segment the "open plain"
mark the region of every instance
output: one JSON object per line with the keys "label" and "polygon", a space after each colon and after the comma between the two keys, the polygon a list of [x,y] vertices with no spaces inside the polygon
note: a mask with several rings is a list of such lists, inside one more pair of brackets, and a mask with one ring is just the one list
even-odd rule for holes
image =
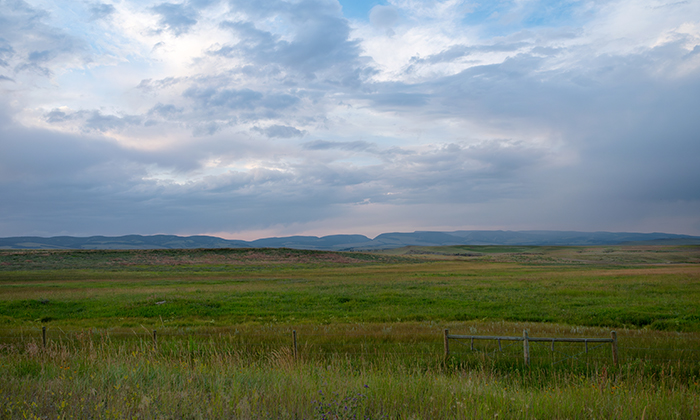
{"label": "open plain", "polygon": [[[492,246],[416,247],[369,253],[345,253],[274,249],[106,251],[0,251],[0,418],[528,418],[700,418],[700,246],[648,246],[581,247],[514,247]],[[456,334],[492,335],[554,337],[609,337],[612,329],[618,334],[619,364],[612,363],[610,344],[591,345],[587,353],[580,343],[550,345],[532,343],[530,366],[524,365],[522,343],[478,342],[473,351],[468,343],[452,340],[449,358],[443,355],[443,330]],[[293,346],[293,330],[299,340],[296,355]],[[46,326],[46,344],[41,329]]]}

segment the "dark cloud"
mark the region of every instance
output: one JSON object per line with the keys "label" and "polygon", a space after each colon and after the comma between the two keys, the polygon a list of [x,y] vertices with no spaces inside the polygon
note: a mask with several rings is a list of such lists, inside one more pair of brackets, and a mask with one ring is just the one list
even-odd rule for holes
{"label": "dark cloud", "polygon": [[236,33],[242,39],[237,45],[227,45],[211,53],[227,57],[233,57],[240,54],[244,54],[253,55],[253,53],[265,52],[267,54],[274,52],[280,39],[280,37],[269,32],[257,29],[253,22],[243,21],[234,22],[232,21],[223,21],[220,25],[223,29],[228,29]]}
{"label": "dark cloud", "polygon": [[[696,38],[675,33],[672,41],[615,54],[612,39],[604,52],[589,43],[590,28],[521,28],[530,16],[542,16],[528,9],[505,37],[483,37],[483,44],[460,44],[408,61],[373,80],[378,71],[364,54],[336,0],[272,1],[232,1],[220,27],[228,31],[222,39],[210,39],[186,69],[171,78],[153,65],[152,79],[145,79],[117,101],[98,92],[66,91],[36,81],[33,75],[54,75],[52,83],[73,85],[84,55],[110,41],[73,38],[66,30],[49,27],[46,13],[23,2],[0,2],[0,78],[6,93],[0,99],[0,232],[4,235],[40,233],[51,234],[195,233],[260,229],[281,224],[303,224],[348,214],[348,226],[354,226],[357,204],[381,203],[392,210],[376,217],[415,226],[481,224],[534,228],[623,229],[654,225],[647,220],[666,220],[683,233],[700,233],[700,177],[697,106],[700,89],[697,60],[700,47],[691,48]],[[149,10],[159,17],[158,30],[181,36],[195,29],[202,9],[221,1],[200,0],[178,3],[159,3]],[[150,61],[113,64],[111,57],[95,67],[124,72],[124,81]],[[374,25],[388,30],[397,22],[390,5],[376,8]],[[115,11],[104,3],[89,3],[84,12],[93,19],[109,18]],[[30,121],[40,113],[56,131],[26,128],[13,120]],[[475,66],[484,56],[508,58]],[[122,138],[129,133],[129,148],[107,137]],[[423,209],[408,217],[411,208]]]}
{"label": "dark cloud", "polygon": [[[472,193],[489,180],[483,173],[463,163],[469,159],[493,160],[497,154],[486,147],[479,148],[457,145],[446,145],[433,151],[415,154],[397,153],[378,149],[376,144],[360,141],[342,142],[316,141],[305,144],[304,149],[310,152],[368,153],[377,156],[391,156],[382,164],[361,167],[300,157],[300,162],[283,170],[255,169],[245,173],[233,172],[207,177],[182,185],[150,178],[147,168],[155,166],[189,172],[201,169],[199,162],[211,157],[225,159],[227,155],[246,156],[241,144],[231,145],[230,141],[199,143],[187,148],[156,152],[130,150],[100,138],[58,134],[42,130],[29,130],[8,123],[2,130],[3,146],[1,187],[6,198],[0,206],[3,213],[15,215],[4,220],[3,232],[9,235],[25,232],[52,234],[67,232],[114,234],[137,231],[144,233],[171,232],[175,223],[185,232],[227,229],[238,230],[253,227],[263,228],[272,224],[309,222],[338,215],[339,207],[369,199],[373,202],[398,203],[419,202],[427,198],[439,202],[456,202],[488,199],[490,192]],[[109,130],[125,125],[124,119],[95,113],[88,114],[98,129]],[[46,115],[60,119],[70,118],[75,114],[55,110]],[[520,148],[512,153],[522,155],[524,148]],[[497,177],[490,168],[491,179]],[[193,216],[206,213],[206,218]]]}
{"label": "dark cloud", "polygon": [[[539,196],[564,200],[561,206],[595,206],[606,211],[606,221],[622,221],[633,213],[635,220],[644,219],[649,203],[695,203],[699,202],[700,167],[695,162],[700,146],[696,139],[700,124],[692,115],[698,110],[693,101],[700,91],[700,78],[694,72],[683,76],[659,74],[659,63],[683,61],[688,54],[680,42],[634,55],[592,57],[578,63],[580,67],[549,70],[547,60],[536,51],[531,54],[519,54],[500,64],[473,67],[458,74],[412,85],[396,83],[375,85],[376,106],[390,109],[401,103],[405,91],[419,92],[413,106],[404,110],[406,118],[426,118],[438,115],[486,122],[495,129],[517,131],[519,138],[446,145],[430,152],[404,154],[379,151],[361,142],[312,141],[302,146],[309,151],[365,151],[385,160],[381,167],[358,169],[370,173],[376,190],[364,192],[373,202],[487,203],[505,199],[525,200]],[[576,198],[566,192],[571,188],[580,193]],[[538,136],[551,139],[539,145]],[[587,218],[587,223],[595,223],[594,219]]]}
{"label": "dark cloud", "polygon": [[[658,64],[669,60],[677,62],[688,53],[678,44],[668,44],[636,55],[595,57],[575,70],[543,71],[546,62],[540,57],[520,55],[507,60],[501,64],[472,68],[454,76],[431,82],[431,89],[440,86],[441,112],[448,113],[458,110],[475,118],[489,118],[496,126],[507,127],[516,121],[521,128],[545,127],[558,138],[565,139],[564,146],[578,157],[577,163],[561,170],[560,181],[586,189],[590,203],[625,197],[630,201],[678,200],[690,202],[699,200],[697,186],[700,181],[700,168],[691,157],[700,153],[700,146],[696,140],[700,124],[690,115],[698,109],[693,103],[700,90],[700,79],[694,72],[683,77],[660,74]],[[508,162],[504,167],[518,168],[517,162]]]}
{"label": "dark cloud", "polygon": [[55,64],[83,56],[84,61],[88,50],[86,41],[75,37],[60,29],[47,25],[43,21],[49,16],[46,11],[33,7],[23,1],[5,1],[0,4],[0,66],[11,69],[15,73],[29,72],[43,76],[52,76],[51,66]]}
{"label": "dark cloud", "polygon": [[29,54],[28,58],[29,62],[35,65],[42,63],[47,62],[54,58],[57,52],[46,50],[41,51],[34,51]]}
{"label": "dark cloud", "polygon": [[[523,42],[518,42],[514,43],[501,43],[489,45],[454,45],[443,51],[423,58],[416,56],[412,57],[409,62],[409,68],[412,69],[418,64],[435,64],[454,61],[461,58],[477,53],[504,52],[513,52],[525,47],[531,46],[531,43]],[[538,53],[542,53],[542,50],[540,49]]]}
{"label": "dark cloud", "polygon": [[54,109],[44,115],[46,121],[50,123],[58,123],[63,122],[74,119],[74,115],[68,114],[58,109]]}
{"label": "dark cloud", "polygon": [[359,60],[360,50],[358,41],[350,39],[350,28],[348,22],[342,16],[340,6],[335,2],[324,0],[306,0],[295,3],[276,1],[254,6],[246,1],[231,1],[232,9],[245,12],[253,19],[275,16],[291,29],[291,40],[283,39],[278,35],[257,27],[253,20],[241,21],[224,21],[221,26],[234,32],[240,40],[237,44],[226,45],[211,53],[228,57],[239,56],[244,57],[263,67],[273,64],[283,67],[287,71],[297,72],[305,77],[315,78],[323,74],[325,79],[340,80],[346,78],[348,72],[353,73],[359,67],[363,67]]}
{"label": "dark cloud", "polygon": [[304,136],[305,132],[291,126],[281,125],[276,124],[265,128],[255,127],[252,129],[267,136],[271,138],[287,138],[300,137]]}
{"label": "dark cloud", "polygon": [[[162,152],[144,152],[127,149],[103,138],[59,134],[50,131],[24,128],[11,123],[0,125],[0,186],[4,199],[0,201],[0,230],[5,235],[40,234],[51,235],[69,232],[80,235],[132,232],[152,233],[172,232],[175,224],[182,233],[225,229],[238,230],[253,227],[262,228],[272,223],[291,223],[314,220],[330,216],[333,210],[323,203],[323,192],[317,191],[300,174],[261,169],[244,173],[232,171],[219,176],[210,176],[182,185],[150,178],[148,168],[157,165],[165,171],[184,156],[192,163],[214,152],[219,159],[226,154],[216,153],[218,146],[210,143],[203,152],[201,145],[194,145],[191,149]],[[190,166],[178,164],[185,170],[198,170],[200,165]],[[244,149],[239,147],[235,150],[240,154]]]}
{"label": "dark cloud", "polygon": [[160,16],[160,22],[161,27],[170,31],[177,36],[188,33],[193,26],[196,25],[199,14],[194,8],[189,5],[180,3],[162,3],[151,8],[152,11]]}
{"label": "dark cloud", "polygon": [[377,107],[419,107],[426,105],[430,95],[422,93],[387,92],[380,92],[382,91],[367,96]]}
{"label": "dark cloud", "polygon": [[264,93],[245,88],[241,89],[228,88],[229,83],[225,80],[214,82],[210,81],[197,84],[186,89],[183,93],[183,97],[193,101],[193,112],[208,118],[225,119],[232,122],[239,118],[254,120],[261,118],[275,118],[279,116],[279,112],[291,110],[299,102],[299,98],[289,94],[272,92]]}
{"label": "dark cloud", "polygon": [[85,121],[85,127],[103,132],[122,129],[128,126],[137,125],[141,124],[141,117],[137,116],[126,116],[104,115],[98,111],[94,111]]}
{"label": "dark cloud", "polygon": [[186,80],[185,78],[168,77],[158,80],[144,79],[135,87],[141,90],[147,92],[155,91],[172,87]]}
{"label": "dark cloud", "polygon": [[[0,167],[2,171],[2,184],[4,189],[12,190],[16,194],[21,193],[23,186],[33,185],[33,191],[25,190],[26,194],[41,198],[42,192],[61,184],[65,184],[66,189],[59,189],[53,192],[51,196],[58,196],[69,191],[71,185],[77,187],[82,184],[88,185],[95,182],[88,177],[90,173],[101,172],[101,176],[116,181],[121,178],[132,179],[139,176],[137,172],[124,177],[124,171],[130,170],[126,153],[113,143],[98,139],[66,135],[44,130],[26,129],[13,123],[3,124],[0,136],[4,152],[0,158]],[[110,162],[120,161],[126,164],[123,168]],[[105,167],[118,171],[113,175]],[[15,182],[17,188],[11,187]]]}
{"label": "dark cloud", "polygon": [[206,136],[210,136],[215,134],[221,130],[222,126],[215,122],[210,122],[204,123],[195,124],[193,130],[193,135],[197,137]]}
{"label": "dark cloud", "polygon": [[307,150],[322,150],[339,149],[349,151],[363,151],[375,148],[376,145],[367,142],[361,141],[343,142],[339,142],[319,140],[308,142],[303,144],[303,148]]}
{"label": "dark cloud", "polygon": [[8,60],[13,56],[15,51],[9,43],[4,39],[0,38],[0,66],[5,67],[9,66]]}
{"label": "dark cloud", "polygon": [[147,115],[152,116],[156,115],[167,119],[177,116],[183,112],[183,108],[174,106],[173,104],[164,104],[158,103],[150,109],[147,113]]}
{"label": "dark cloud", "polygon": [[287,94],[276,94],[272,93],[265,96],[260,102],[262,106],[271,109],[276,110],[280,110],[289,108],[294,106],[299,102],[299,98],[295,96]]}
{"label": "dark cloud", "polygon": [[97,20],[109,18],[116,10],[114,6],[110,4],[100,3],[93,3],[88,10],[90,13],[90,20],[94,21]]}
{"label": "dark cloud", "polygon": [[[319,106],[333,89],[358,90],[374,71],[367,60],[362,58],[358,40],[351,40],[349,23],[342,16],[340,6],[333,0],[306,0],[298,2],[275,1],[260,3],[234,1],[229,3],[238,20],[227,20],[220,23],[220,27],[228,30],[234,35],[235,43],[214,43],[205,53],[210,57],[230,59],[236,66],[225,72],[193,79],[183,93],[183,97],[191,101],[191,113],[201,120],[206,119],[213,123],[248,122],[257,127],[279,125],[283,120],[324,119]],[[277,129],[268,130],[262,133],[269,137],[299,136],[295,131]],[[144,89],[153,89],[155,81],[144,81],[140,87]],[[197,133],[202,134],[208,132],[199,128]],[[240,83],[244,79],[251,83]]]}
{"label": "dark cloud", "polygon": [[529,169],[548,163],[550,156],[542,150],[509,141],[493,141],[478,145],[445,144],[430,151],[410,154],[383,154],[391,158],[373,173],[374,184],[379,181],[384,184],[384,188],[378,191],[370,198],[375,202],[419,203],[423,202],[460,204],[461,203],[483,203],[506,198],[511,199],[528,196],[535,191]]}
{"label": "dark cloud", "polygon": [[184,97],[192,99],[196,101],[201,108],[223,107],[235,110],[240,109],[253,109],[259,105],[263,97],[263,94],[249,89],[217,89],[213,87],[204,87],[194,86],[187,89],[184,93]]}

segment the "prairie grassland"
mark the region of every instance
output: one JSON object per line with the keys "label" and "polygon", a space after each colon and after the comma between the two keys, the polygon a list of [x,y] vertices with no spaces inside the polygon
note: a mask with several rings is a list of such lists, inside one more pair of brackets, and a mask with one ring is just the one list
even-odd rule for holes
{"label": "prairie grassland", "polygon": [[[579,349],[559,348],[561,364],[552,359],[547,348],[533,348],[531,367],[523,367],[521,349],[504,348],[502,354],[480,343],[481,352],[472,353],[453,344],[453,354],[446,362],[442,356],[440,328],[430,323],[331,325],[303,325],[298,328],[299,358],[292,357],[290,328],[278,325],[207,329],[195,328],[164,331],[155,350],[147,331],[53,331],[45,349],[36,335],[13,340],[5,338],[0,366],[0,418],[120,418],[367,419],[540,418],[619,418],[690,419],[700,417],[700,360],[681,360],[667,348],[681,345],[686,350],[700,351],[699,335],[641,331],[620,331],[620,366],[611,365],[609,347],[590,350],[590,357],[580,355]],[[533,336],[605,336],[605,330],[545,324],[476,323],[447,324],[452,331],[485,334],[511,334],[527,327]],[[662,350],[645,359],[638,347]],[[563,359],[567,351],[579,357]]]}
{"label": "prairie grassland", "polygon": [[[622,249],[607,253],[581,252],[608,260],[582,263],[569,258],[580,250],[554,248],[538,253],[488,253],[496,262],[480,257],[451,257],[447,259],[405,258],[284,250],[243,251],[235,250],[145,252],[127,251],[41,251],[0,252],[0,325],[17,327],[47,325],[94,327],[172,327],[213,324],[220,326],[250,323],[328,323],[496,320],[523,322],[548,322],[583,326],[632,327],[674,331],[700,331],[700,264],[678,264],[678,260],[696,261],[700,247],[677,247],[640,253]],[[645,255],[663,255],[675,264],[619,263],[619,253],[645,260]],[[532,255],[548,262],[511,262]]]}
{"label": "prairie grassland", "polygon": [[[0,418],[212,418],[327,419],[364,418],[421,419],[484,418],[700,418],[700,247],[468,247],[391,251],[395,255],[329,253],[286,250],[80,251],[1,251],[0,261]],[[554,337],[609,337],[611,328],[618,331],[620,364],[612,365],[609,345],[592,346],[586,354],[581,344],[532,344],[531,366],[523,366],[522,344],[479,342],[473,352],[467,343],[451,340],[451,358],[443,360],[442,331],[447,327],[454,334],[519,335]],[[299,356],[296,360],[291,352],[291,330],[298,332]],[[41,346],[41,326],[48,327],[48,347]],[[154,349],[150,331],[158,330],[158,347]]]}

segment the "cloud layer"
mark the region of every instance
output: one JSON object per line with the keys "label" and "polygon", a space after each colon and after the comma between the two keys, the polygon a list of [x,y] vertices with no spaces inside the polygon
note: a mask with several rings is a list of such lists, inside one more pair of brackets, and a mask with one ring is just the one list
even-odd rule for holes
{"label": "cloud layer", "polygon": [[346,17],[343,4],[333,0],[271,1],[260,4],[241,0],[228,1],[59,3],[0,0],[0,231],[0,235],[185,234],[209,233],[246,239],[265,235],[356,233],[371,235],[394,230],[532,229],[652,231],[700,235],[700,121],[700,3],[667,1],[556,2],[538,1],[473,4],[454,0],[418,2],[398,0]]}

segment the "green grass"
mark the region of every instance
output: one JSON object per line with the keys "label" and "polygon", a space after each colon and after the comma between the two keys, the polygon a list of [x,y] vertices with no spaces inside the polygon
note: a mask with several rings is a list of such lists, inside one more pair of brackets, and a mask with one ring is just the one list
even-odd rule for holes
{"label": "green grass", "polygon": [[[471,247],[413,248],[373,254],[275,250],[81,251],[0,251],[0,418],[253,418],[276,419],[369,418],[373,419],[532,418],[700,418],[700,247]],[[620,364],[612,365],[609,345],[591,346],[587,354],[580,344],[557,343],[553,353],[548,344],[532,343],[531,367],[523,366],[522,343],[479,342],[473,352],[467,343],[451,340],[451,358],[443,360],[442,332],[447,327],[452,334],[522,335],[523,328],[540,337],[609,337],[611,328],[618,330]],[[295,361],[291,351],[291,329],[298,332],[299,358]],[[41,326],[48,327],[48,347],[41,346]],[[154,351],[150,333],[158,330],[158,348]]]}
{"label": "green grass", "polygon": [[[502,355],[466,351],[453,343],[454,353],[446,362],[442,356],[440,329],[435,324],[405,324],[305,325],[298,327],[299,357],[295,360],[292,354],[290,328],[281,326],[241,326],[237,328],[164,330],[155,351],[148,332],[140,328],[130,331],[51,331],[46,349],[36,335],[13,338],[0,348],[0,418],[153,418],[368,419],[537,418],[697,418],[700,414],[700,365],[697,360],[673,361],[667,353],[653,355],[657,358],[640,358],[635,346],[666,347],[688,342],[671,333],[620,331],[620,366],[613,366],[607,348],[591,349],[590,357],[579,356],[558,365],[544,348],[533,348],[531,367],[524,367],[518,349],[505,348]],[[532,335],[600,336],[605,331],[544,324],[458,323],[448,325],[452,331],[511,334],[527,326]]]}
{"label": "green grass", "polygon": [[[0,272],[0,326],[27,326],[48,323],[66,326],[100,327],[146,325],[186,326],[210,323],[225,325],[254,322],[309,323],[494,320],[547,322],[589,326],[638,327],[675,331],[700,331],[700,264],[676,264],[650,265],[612,263],[610,258],[603,263],[566,263],[577,251],[566,248],[547,248],[541,252],[557,263],[490,262],[468,257],[437,260],[413,259],[369,255],[270,250],[246,259],[247,252],[238,250],[192,251],[148,251],[143,254],[133,251],[46,252],[0,253],[5,269]],[[516,260],[523,254],[491,254],[494,258]],[[76,269],[64,261],[78,260]],[[682,249],[681,255],[688,254],[688,247]],[[600,255],[586,248],[590,255]]]}

